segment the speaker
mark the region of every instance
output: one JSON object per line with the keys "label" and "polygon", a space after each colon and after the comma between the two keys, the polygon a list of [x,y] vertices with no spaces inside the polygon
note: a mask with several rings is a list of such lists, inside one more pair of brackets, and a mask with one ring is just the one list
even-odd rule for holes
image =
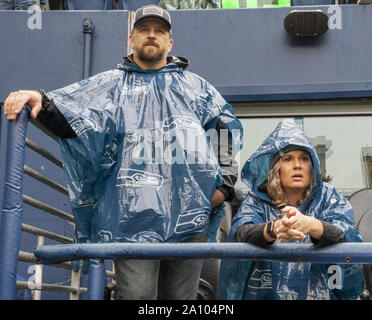
{"label": "speaker", "polygon": [[328,29],[328,17],[325,13],[320,10],[293,10],[288,14],[284,20],[284,27],[287,32],[292,35],[299,37],[316,37],[325,33]]}

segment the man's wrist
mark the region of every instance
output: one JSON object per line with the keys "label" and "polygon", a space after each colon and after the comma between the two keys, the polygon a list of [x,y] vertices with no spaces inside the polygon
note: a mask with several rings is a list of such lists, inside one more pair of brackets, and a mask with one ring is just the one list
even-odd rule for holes
{"label": "man's wrist", "polygon": [[234,188],[227,186],[229,185],[224,184],[222,185],[217,187],[216,189],[222,192],[224,196],[224,201],[229,202],[231,202],[234,195]]}
{"label": "man's wrist", "polygon": [[216,189],[217,190],[222,193],[224,197],[224,202],[227,198],[228,200],[229,194],[229,193],[227,189],[222,185],[223,186],[217,186]]}
{"label": "man's wrist", "polygon": [[217,207],[224,202],[225,198],[223,193],[220,190],[216,189],[212,198],[211,203],[212,208],[216,208]]}
{"label": "man's wrist", "polygon": [[51,101],[50,98],[49,98],[44,90],[45,89],[39,89],[34,91],[38,92],[41,96],[42,100],[41,105],[42,103],[42,110],[45,110],[47,108]]}

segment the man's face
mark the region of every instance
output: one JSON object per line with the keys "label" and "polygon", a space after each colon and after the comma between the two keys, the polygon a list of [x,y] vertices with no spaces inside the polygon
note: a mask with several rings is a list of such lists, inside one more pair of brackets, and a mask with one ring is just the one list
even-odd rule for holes
{"label": "man's face", "polygon": [[168,52],[171,50],[173,44],[168,27],[162,22],[156,19],[146,19],[139,23],[133,30],[129,38],[131,47],[133,49],[135,58],[148,65],[152,65],[158,67],[159,63],[165,65]]}

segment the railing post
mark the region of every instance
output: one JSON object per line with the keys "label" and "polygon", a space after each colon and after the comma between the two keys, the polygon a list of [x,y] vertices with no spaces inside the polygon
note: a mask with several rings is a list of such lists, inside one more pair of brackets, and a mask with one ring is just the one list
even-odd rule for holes
{"label": "railing post", "polygon": [[3,199],[1,211],[0,242],[0,299],[5,300],[14,300],[16,296],[16,280],[18,256],[20,243],[21,229],[23,214],[23,202],[22,197],[23,175],[25,148],[25,142],[28,120],[28,111],[25,107],[18,116],[16,120],[8,121],[6,158]]}
{"label": "railing post", "polygon": [[71,287],[73,287],[77,289],[77,292],[75,293],[71,292],[70,295],[70,300],[79,300],[79,296],[80,292],[79,293],[80,285],[81,270],[80,268],[77,270],[72,270],[71,275]]}
{"label": "railing post", "polygon": [[106,272],[104,262],[104,260],[98,259],[90,259],[90,264],[88,274],[88,300],[103,300],[104,296],[104,292],[106,283]]}
{"label": "railing post", "polygon": [[[35,267],[35,272],[34,277],[35,283],[35,287],[33,291],[33,300],[41,300],[42,286],[43,268],[43,264],[36,264]],[[41,246],[44,245],[44,237],[42,236],[38,236],[37,239],[37,246]]]}

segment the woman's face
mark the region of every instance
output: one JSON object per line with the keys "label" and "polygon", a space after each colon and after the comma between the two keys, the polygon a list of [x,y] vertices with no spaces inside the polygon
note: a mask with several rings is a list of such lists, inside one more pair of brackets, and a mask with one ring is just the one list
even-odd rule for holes
{"label": "woman's face", "polygon": [[280,178],[283,190],[286,195],[293,193],[297,193],[305,191],[309,185],[311,180],[312,164],[310,155],[306,152],[301,150],[296,150],[284,154],[281,158],[280,174]]}

